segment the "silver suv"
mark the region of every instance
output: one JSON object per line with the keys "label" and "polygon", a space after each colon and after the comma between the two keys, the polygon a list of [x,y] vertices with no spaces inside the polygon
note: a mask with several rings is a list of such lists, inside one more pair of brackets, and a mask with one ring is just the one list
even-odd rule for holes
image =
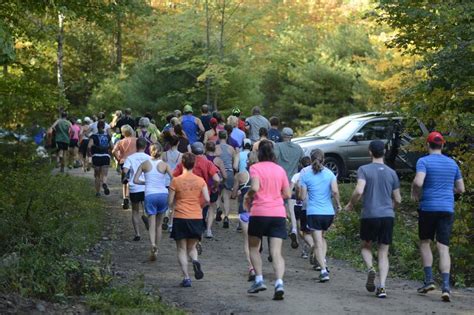
{"label": "silver suv", "polygon": [[413,139],[428,134],[427,128],[419,121],[415,119],[405,119],[395,113],[387,112],[372,112],[368,113],[359,113],[344,117],[326,125],[311,130],[303,136],[293,139],[294,142],[299,144],[308,156],[314,148],[319,148],[325,152],[325,165],[335,173],[338,178],[346,178],[350,173],[355,171],[362,165],[370,163],[371,159],[368,152],[369,143],[373,140],[379,139],[386,143],[390,141],[398,128],[401,132],[400,142],[401,150],[404,154],[398,154],[393,165],[398,172],[410,172],[417,156],[410,155],[403,147],[410,143]]}

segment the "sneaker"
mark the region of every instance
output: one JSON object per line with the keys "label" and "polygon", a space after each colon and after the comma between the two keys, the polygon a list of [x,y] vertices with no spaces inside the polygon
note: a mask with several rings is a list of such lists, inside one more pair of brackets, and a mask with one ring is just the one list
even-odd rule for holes
{"label": "sneaker", "polygon": [[196,249],[199,256],[200,255],[202,254],[202,246],[200,242],[199,241],[196,245]]}
{"label": "sneaker", "polygon": [[301,258],[306,259],[308,259],[308,253],[305,251],[304,250],[301,254]]}
{"label": "sneaker", "polygon": [[133,242],[134,240],[136,242],[141,240],[141,237],[140,236],[136,236],[133,238]]}
{"label": "sneaker", "polygon": [[126,198],[124,199],[123,200],[122,206],[124,210],[129,209],[129,199]]}
{"label": "sneaker", "polygon": [[292,232],[291,234],[290,232],[291,246],[294,250],[295,249],[299,247],[299,245],[297,241],[297,238],[296,233]]}
{"label": "sneaker", "polygon": [[165,231],[168,229],[169,218],[168,217],[164,217],[162,225],[162,230]]}
{"label": "sneaker", "polygon": [[205,233],[205,238],[210,239],[214,238],[213,237],[212,231],[210,230],[206,230]]}
{"label": "sneaker", "polygon": [[225,229],[229,228],[229,220],[227,216],[225,218],[224,216],[223,224],[223,228],[227,228]]}
{"label": "sneaker", "polygon": [[442,297],[442,301],[446,302],[450,302],[451,301],[450,298],[450,291],[445,289],[442,292],[441,299]]}
{"label": "sneaker", "polygon": [[110,193],[110,191],[107,185],[108,184],[103,183],[102,188],[103,186],[104,193],[105,195],[109,195]]}
{"label": "sneaker", "polygon": [[194,275],[196,280],[200,280],[201,279],[204,277],[204,274],[201,268],[201,265],[199,261],[195,260],[191,263],[193,264]]}
{"label": "sneaker", "polygon": [[239,223],[236,229],[237,232],[241,233],[242,231],[242,229],[240,221],[239,222]]}
{"label": "sneaker", "polygon": [[149,230],[149,221],[147,216],[146,215],[142,215],[141,218],[147,230]]}
{"label": "sneaker", "polygon": [[385,288],[377,288],[376,295],[379,298],[386,298],[387,296]]}
{"label": "sneaker", "polygon": [[275,289],[273,299],[274,300],[283,300],[284,298],[284,289],[283,284],[280,284],[275,287]]}
{"label": "sneaker", "polygon": [[326,282],[330,280],[329,275],[329,273],[325,272],[323,273],[321,273],[319,277],[319,281],[322,283]]}
{"label": "sneaker", "polygon": [[311,265],[315,266],[319,266],[319,264],[316,258],[316,256],[314,251],[314,247],[311,247],[309,254],[309,261]]}
{"label": "sneaker", "polygon": [[172,225],[168,225],[168,233],[171,233],[172,231]]}
{"label": "sneaker", "polygon": [[219,207],[217,210],[216,217],[215,221],[218,222],[222,221],[222,213],[223,215],[222,209],[221,211]]}
{"label": "sneaker", "polygon": [[429,292],[430,291],[435,290],[435,286],[434,282],[430,282],[428,283],[423,283],[425,284],[421,287],[417,289],[417,292],[421,294],[425,294]]}
{"label": "sneaker", "polygon": [[150,254],[150,261],[156,261],[157,257],[157,248],[156,246],[152,246],[152,248]]}
{"label": "sneaker", "polygon": [[192,285],[192,283],[191,279],[187,278],[189,279],[183,279],[183,280],[180,284],[181,287],[191,287]]}
{"label": "sneaker", "polygon": [[366,287],[367,291],[372,292],[374,292],[376,288],[375,285],[374,280],[375,282],[376,273],[374,269],[375,268],[371,268],[368,272],[367,276]]}
{"label": "sneaker", "polygon": [[259,282],[254,282],[250,288],[246,291],[250,294],[254,294],[263,291],[265,291],[267,288],[264,283],[265,282],[261,281]]}
{"label": "sneaker", "polygon": [[250,269],[249,272],[248,278],[248,282],[250,282],[255,281],[256,275],[255,271],[254,269]]}

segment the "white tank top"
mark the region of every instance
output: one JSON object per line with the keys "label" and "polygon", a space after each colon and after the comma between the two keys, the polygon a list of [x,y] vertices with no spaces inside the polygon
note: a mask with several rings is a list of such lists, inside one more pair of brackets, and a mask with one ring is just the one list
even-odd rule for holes
{"label": "white tank top", "polygon": [[162,161],[160,160],[149,160],[152,166],[151,171],[144,173],[145,177],[145,195],[168,193],[168,189],[166,188],[167,178],[167,174],[159,172],[157,168]]}

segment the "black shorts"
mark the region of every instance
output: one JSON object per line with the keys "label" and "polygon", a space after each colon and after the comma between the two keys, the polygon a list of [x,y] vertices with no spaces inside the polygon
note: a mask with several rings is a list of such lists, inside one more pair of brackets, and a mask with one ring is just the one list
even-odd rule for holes
{"label": "black shorts", "polygon": [[187,239],[196,239],[201,240],[202,233],[203,233],[205,228],[202,219],[189,219],[173,218],[173,224],[172,231],[170,237],[176,240]]}
{"label": "black shorts", "polygon": [[454,221],[454,212],[442,212],[422,211],[418,211],[419,217],[418,221],[419,233],[419,240],[425,240],[429,239],[434,240],[436,234],[436,241],[449,247],[450,238]]}
{"label": "black shorts", "polygon": [[87,139],[83,139],[80,144],[79,148],[79,152],[81,153],[83,158],[85,159],[87,155],[88,143],[89,140]]}
{"label": "black shorts", "polygon": [[295,218],[300,221],[300,230],[305,233],[309,233],[312,231],[308,228],[307,223],[307,211],[302,209],[302,205],[295,205],[294,208]]}
{"label": "black shorts", "polygon": [[214,203],[218,201],[219,193],[218,191],[214,192],[211,192],[210,195],[210,203]]}
{"label": "black shorts", "polygon": [[145,196],[144,192],[140,192],[134,193],[130,192],[129,197],[131,202],[134,203],[144,202]]}
{"label": "black shorts", "polygon": [[69,143],[69,148],[74,148],[78,147],[78,140],[72,139],[71,139]]}
{"label": "black shorts", "polygon": [[390,245],[392,242],[394,219],[393,217],[384,217],[380,218],[364,218],[360,220],[360,239],[364,241],[368,241],[377,242],[380,244]]}
{"label": "black shorts", "polygon": [[96,167],[109,166],[110,164],[110,157],[106,156],[94,156],[96,157],[92,157],[92,165]]}
{"label": "black shorts", "polygon": [[261,238],[264,236],[285,239],[287,238],[286,223],[286,218],[280,217],[270,217],[254,216],[250,216],[248,230],[248,235],[257,237]]}
{"label": "black shorts", "polygon": [[327,231],[331,225],[334,219],[334,215],[307,215],[307,228],[312,231],[316,230],[319,231]]}
{"label": "black shorts", "polygon": [[61,142],[56,142],[56,145],[58,150],[67,151],[69,147],[69,143]]}

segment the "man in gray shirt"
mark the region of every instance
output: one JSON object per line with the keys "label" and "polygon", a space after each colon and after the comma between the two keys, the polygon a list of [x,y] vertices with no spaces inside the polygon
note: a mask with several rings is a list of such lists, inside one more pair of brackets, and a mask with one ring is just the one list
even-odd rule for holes
{"label": "man in gray shirt", "polygon": [[384,164],[385,144],[379,140],[375,140],[370,143],[369,148],[369,152],[372,158],[372,163],[367,165],[361,166],[358,170],[358,178],[357,185],[352,195],[351,199],[345,208],[350,211],[363,195],[363,209],[361,214],[360,237],[362,241],[362,246],[361,253],[368,270],[368,274],[366,288],[369,292],[374,292],[376,288],[375,283],[376,272],[373,266],[373,260],[371,247],[373,242],[378,242],[378,260],[380,284],[377,288],[376,296],[380,298],[386,298],[385,283],[389,271],[388,252],[392,239],[394,220],[394,206],[401,203],[400,186],[398,177],[394,170]]}
{"label": "man in gray shirt", "polygon": [[248,137],[252,142],[252,144],[259,140],[259,132],[260,128],[266,128],[267,130],[271,127],[269,121],[263,116],[261,114],[260,108],[257,106],[252,109],[252,116],[248,117],[245,122],[246,122],[246,128],[248,132],[249,137]]}

